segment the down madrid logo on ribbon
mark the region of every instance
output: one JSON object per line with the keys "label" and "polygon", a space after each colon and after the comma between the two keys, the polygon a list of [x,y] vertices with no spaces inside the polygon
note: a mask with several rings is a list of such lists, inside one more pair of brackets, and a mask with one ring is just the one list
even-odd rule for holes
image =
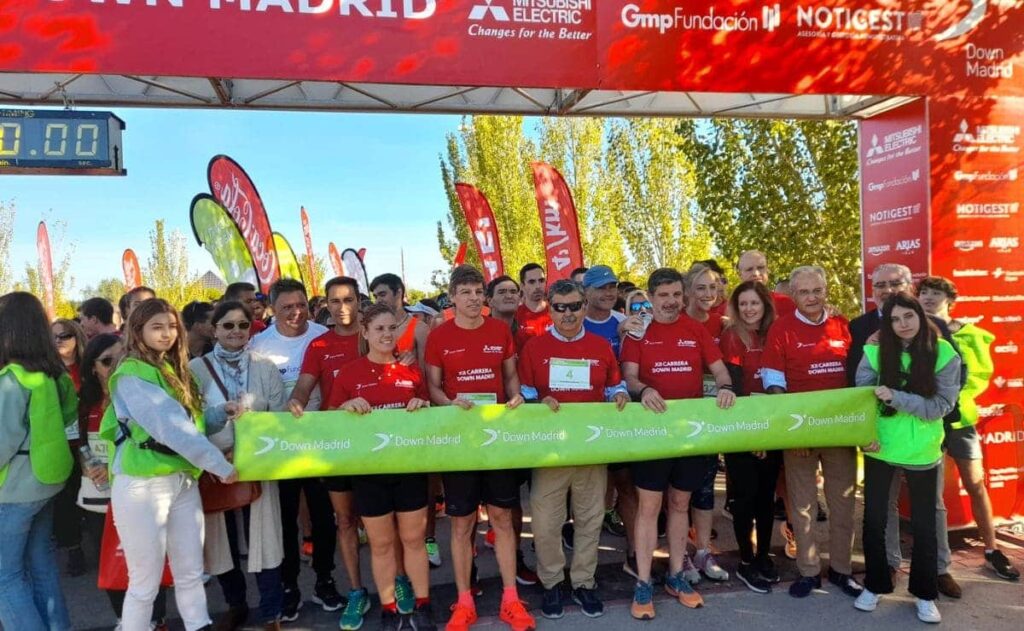
{"label": "down madrid logo on ribbon", "polygon": [[877,407],[872,388],[850,388],[820,392],[741,398],[731,410],[717,409],[714,399],[670,400],[667,413],[655,414],[632,402],[620,413],[609,403],[563,404],[556,414],[542,404],[528,404],[511,411],[500,405],[479,405],[467,411],[453,406],[423,409],[413,412],[380,409],[362,417],[344,411],[310,412],[297,424],[289,413],[248,413],[236,426],[235,463],[243,480],[268,480],[340,475],[548,467],[657,459],[676,456],[811,447],[860,446],[875,441]]}

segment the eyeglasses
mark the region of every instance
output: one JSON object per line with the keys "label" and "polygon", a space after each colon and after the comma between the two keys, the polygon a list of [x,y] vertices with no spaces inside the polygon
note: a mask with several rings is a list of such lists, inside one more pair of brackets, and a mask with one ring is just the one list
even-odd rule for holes
{"label": "eyeglasses", "polygon": [[110,367],[114,363],[115,359],[113,356],[102,357],[97,359],[97,362],[105,367]]}
{"label": "eyeglasses", "polygon": [[75,337],[74,333],[62,333],[54,335],[55,340],[62,341],[66,341],[71,339]]}
{"label": "eyeglasses", "polygon": [[639,312],[644,309],[652,310],[652,305],[648,300],[643,302],[635,302],[630,305],[630,312],[635,313]]}
{"label": "eyeglasses", "polygon": [[899,281],[881,282],[873,283],[873,287],[880,290],[891,289],[899,289],[907,285],[906,281],[902,280],[897,280]]}
{"label": "eyeglasses", "polygon": [[[229,331],[234,330],[236,326],[236,323],[232,322],[223,322],[219,324],[224,330]],[[237,322],[237,326],[241,330],[248,330],[252,324],[247,321]]]}
{"label": "eyeglasses", "polygon": [[584,303],[582,300],[570,303],[552,303],[551,306],[557,313],[564,313],[568,311],[577,312],[583,308]]}

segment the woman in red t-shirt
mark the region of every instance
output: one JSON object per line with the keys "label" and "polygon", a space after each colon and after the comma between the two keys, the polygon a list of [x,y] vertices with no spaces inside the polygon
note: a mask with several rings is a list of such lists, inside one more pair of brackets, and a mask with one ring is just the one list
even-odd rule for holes
{"label": "woman in red t-shirt", "polygon": [[[415,609],[411,612],[413,628],[424,628],[433,624],[429,600],[429,568],[425,545],[427,516],[428,488],[426,474],[377,474],[351,477],[356,506],[366,529],[371,549],[372,570],[382,607],[382,627],[387,628],[399,621],[395,592],[396,568],[395,541],[402,541],[405,569],[412,584],[416,599]],[[334,387],[339,395],[336,399],[345,401],[339,409],[359,415],[368,414],[375,409],[402,409],[412,412],[429,406],[426,383],[416,364],[405,365],[394,358],[398,338],[398,320],[390,307],[378,303],[367,308],[361,316],[362,334],[367,342],[368,354],[346,365]]]}
{"label": "woman in red t-shirt", "polygon": [[[766,593],[771,592],[771,584],[779,582],[779,576],[769,556],[770,543],[774,524],[774,501],[776,484],[781,464],[781,451],[726,453],[725,458],[734,530],[741,558],[736,574],[753,592]],[[729,324],[723,332],[720,344],[724,361],[730,373],[739,396],[764,394],[760,376],[760,360],[768,330],[775,317],[774,304],[770,294],[763,284],[756,281],[746,281],[737,286],[729,300]],[[751,539],[755,521],[757,529],[757,549],[756,556]]]}

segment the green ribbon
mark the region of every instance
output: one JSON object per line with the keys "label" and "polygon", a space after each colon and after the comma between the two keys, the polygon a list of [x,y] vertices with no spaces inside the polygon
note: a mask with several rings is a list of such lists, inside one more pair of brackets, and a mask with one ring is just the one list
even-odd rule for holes
{"label": "green ribbon", "polygon": [[854,446],[866,445],[876,439],[877,404],[871,388],[853,388],[820,392],[740,398],[730,410],[719,409],[712,398],[670,401],[666,413],[655,414],[632,402],[620,413],[613,403],[563,404],[557,413],[540,404],[526,404],[512,411],[501,405],[479,405],[467,411],[453,406],[417,410],[377,410],[362,416],[343,411],[311,412],[298,419],[287,413],[247,413],[236,422],[235,462],[242,480],[268,480],[341,475],[551,467],[649,460],[679,456],[796,448]]}

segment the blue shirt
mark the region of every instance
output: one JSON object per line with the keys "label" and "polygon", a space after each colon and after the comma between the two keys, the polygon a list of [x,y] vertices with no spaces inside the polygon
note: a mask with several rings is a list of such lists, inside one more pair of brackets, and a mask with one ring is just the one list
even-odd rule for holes
{"label": "blue shirt", "polygon": [[621,341],[618,332],[618,327],[621,322],[626,319],[625,315],[616,311],[612,311],[610,316],[606,319],[602,321],[597,321],[585,316],[584,323],[584,329],[588,332],[598,335],[606,339],[611,345],[615,356],[618,357],[620,348]]}

